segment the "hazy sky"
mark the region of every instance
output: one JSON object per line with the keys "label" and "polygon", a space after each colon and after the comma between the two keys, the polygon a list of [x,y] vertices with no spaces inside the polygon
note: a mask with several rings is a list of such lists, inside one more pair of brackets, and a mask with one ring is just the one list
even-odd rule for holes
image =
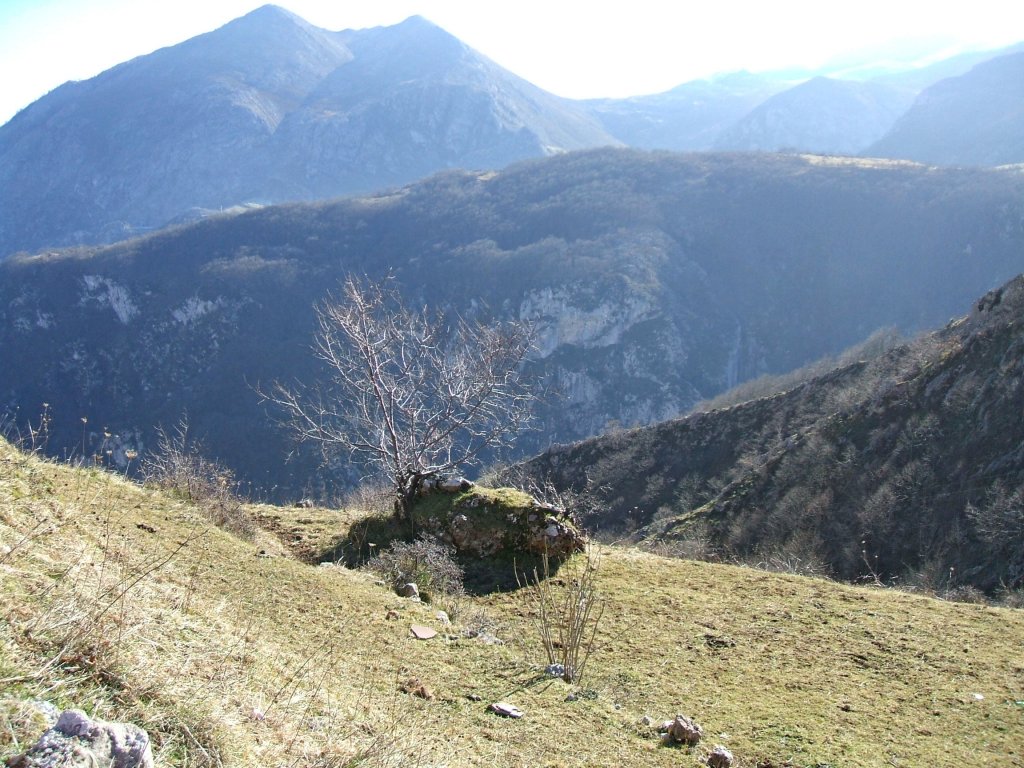
{"label": "hazy sky", "polygon": [[[579,98],[660,92],[686,81],[724,71],[816,67],[869,50],[878,58],[932,51],[995,47],[1024,40],[1024,4],[1018,0],[861,0],[857,3],[818,0],[619,0],[615,2],[560,0],[283,0],[277,3],[322,28],[340,29],[392,24],[414,14],[425,16],[513,72],[558,95]],[[122,61],[210,30],[263,4],[253,0],[0,0],[0,123],[6,122],[15,112],[67,80],[88,78]]]}

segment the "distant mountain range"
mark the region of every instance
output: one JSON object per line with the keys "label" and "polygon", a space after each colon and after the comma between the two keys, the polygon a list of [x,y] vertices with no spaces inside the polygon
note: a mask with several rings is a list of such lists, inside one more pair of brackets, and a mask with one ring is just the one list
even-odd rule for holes
{"label": "distant mountain range", "polygon": [[967,71],[1001,52],[962,55],[909,73],[877,72],[866,82],[813,77],[813,73],[733,74],[684,84],[663,94],[612,100],[574,101],[554,96],[513,75],[418,16],[391,27],[335,32],[319,29],[279,7],[265,6],[212,32],[124,63],[87,81],[67,83],[32,104],[0,128],[0,254],[116,240],[235,206],[324,198],[385,189],[449,168],[497,169],[523,159],[591,147],[617,145],[689,151],[714,149],[783,150],[853,154],[864,152],[936,163],[1002,163],[1022,161],[1020,70],[1009,60]]}
{"label": "distant mountain range", "polygon": [[866,150],[867,155],[904,158],[926,163],[972,165],[998,165],[1024,162],[1024,51],[998,57],[980,64],[966,74],[945,79],[925,89],[906,113],[895,123],[889,132]]}
{"label": "distant mountain range", "polygon": [[322,198],[372,190],[410,181],[447,167],[492,168],[525,158],[616,142],[582,106],[553,96],[505,71],[426,20],[415,17],[393,27],[335,33],[318,29],[279,7],[265,6],[215,31],[125,63],[87,81],[65,84],[16,115],[0,131],[0,254],[84,242],[109,241],[160,226],[193,209],[217,209],[243,203]]}
{"label": "distant mountain range", "polygon": [[552,396],[538,412],[540,430],[522,435],[519,455],[602,432],[670,418],[746,379],[790,369],[853,344],[883,325],[912,330],[937,326],[1024,267],[1024,175],[1012,169],[934,169],[901,162],[754,153],[686,154],[605,148],[524,162],[497,173],[450,172],[391,192],[339,201],[274,206],[212,217],[114,246],[9,258],[0,264],[0,409],[23,423],[51,403],[50,450],[56,453],[108,451],[124,465],[125,449],[152,446],[155,425],[170,426],[186,411],[196,434],[243,478],[284,494],[322,493],[315,456],[286,463],[288,440],[259,405],[253,386],[273,380],[309,379],[318,373],[309,349],[314,328],[312,307],[348,273],[394,274],[406,299],[472,317],[512,317],[535,322],[540,337],[531,368]]}

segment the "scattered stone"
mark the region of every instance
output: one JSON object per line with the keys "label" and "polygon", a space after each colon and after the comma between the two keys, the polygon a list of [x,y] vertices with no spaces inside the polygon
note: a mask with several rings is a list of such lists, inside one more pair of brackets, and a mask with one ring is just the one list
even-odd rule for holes
{"label": "scattered stone", "polygon": [[449,615],[444,610],[440,610],[436,612],[436,618],[442,625],[449,626],[451,625],[451,621]]}
{"label": "scattered stone", "polygon": [[522,718],[524,714],[519,708],[511,704],[503,702],[491,703],[489,710],[500,716],[516,719]]}
{"label": "scattered stone", "polygon": [[266,715],[264,711],[256,707],[252,707],[249,715],[250,719],[256,722],[262,722],[266,719]]}
{"label": "scattered stone", "polygon": [[399,612],[393,609],[387,611],[385,618],[390,621],[397,620],[399,617]]}
{"label": "scattered stone", "polygon": [[570,693],[565,697],[564,701],[569,702],[573,702],[577,701],[578,697],[576,693]]}
{"label": "scattered stone", "polygon": [[655,724],[654,718],[649,715],[643,715],[638,722],[639,725],[648,728],[652,728]]}
{"label": "scattered stone", "polygon": [[984,696],[983,694],[979,693],[974,693],[973,692],[972,697],[975,701],[983,701],[985,697]]}
{"label": "scattered stone", "polygon": [[677,714],[674,720],[667,722],[665,730],[672,741],[690,746],[694,746],[698,744],[703,735],[703,730],[697,723],[686,716],[682,714]]}
{"label": "scattered stone", "polygon": [[563,664],[557,663],[551,663],[545,669],[546,673],[554,677],[563,677],[565,673],[565,668]]}
{"label": "scattered stone", "polygon": [[57,720],[56,724],[45,732],[28,752],[8,760],[7,765],[13,768],[88,768],[93,765],[107,768],[153,768],[154,760],[148,735],[144,730],[133,724],[107,722],[93,719],[80,710],[71,709],[63,712]]}
{"label": "scattered stone", "polygon": [[456,493],[470,490],[474,485],[472,482],[462,477],[450,477],[439,481],[436,486],[438,490],[447,493]]}
{"label": "scattered stone", "polygon": [[413,636],[420,640],[428,640],[433,638],[437,635],[437,631],[429,627],[423,625],[413,624],[410,629]]}
{"label": "scattered stone", "polygon": [[725,747],[721,745],[716,745],[707,758],[707,765],[711,768],[731,768],[733,759],[732,753]]}
{"label": "scattered stone", "polygon": [[314,507],[315,503],[310,499],[304,498],[294,503],[294,508],[310,509]]}
{"label": "scattered stone", "polygon": [[135,524],[137,528],[151,534],[155,534],[158,530],[154,527],[145,523],[140,523]]}
{"label": "scattered stone", "polygon": [[402,597],[419,599],[420,595],[417,584],[413,583],[407,583],[399,586],[396,590],[397,594]]}
{"label": "scattered stone", "polygon": [[711,648],[718,649],[735,647],[736,644],[734,640],[726,636],[721,636],[708,633],[704,635],[706,645]]}
{"label": "scattered stone", "polygon": [[419,679],[414,677],[407,680],[401,684],[400,689],[404,692],[418,697],[428,701],[433,701],[437,698],[434,692]]}
{"label": "scattered stone", "polygon": [[504,641],[493,634],[485,630],[467,629],[465,632],[466,637],[470,639],[476,639],[488,645],[504,645]]}

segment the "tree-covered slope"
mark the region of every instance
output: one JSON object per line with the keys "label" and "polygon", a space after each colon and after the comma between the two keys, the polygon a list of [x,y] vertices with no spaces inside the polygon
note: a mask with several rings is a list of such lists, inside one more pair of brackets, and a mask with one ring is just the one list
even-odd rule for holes
{"label": "tree-covered slope", "polygon": [[843,578],[908,579],[936,589],[969,584],[988,590],[1024,585],[1024,382],[1024,276],[980,298],[967,317],[869,360],[848,364],[774,395],[549,452],[531,461],[531,471],[563,487],[593,487],[601,502],[598,521],[610,530],[627,528],[644,540],[702,540],[723,556],[791,558]]}
{"label": "tree-covered slope", "polygon": [[939,326],[973,299],[1020,271],[1024,238],[1024,178],[1010,171],[936,170],[912,165],[810,157],[652,154],[623,150],[599,150],[525,163],[496,174],[448,173],[389,194],[327,203],[282,206],[219,217],[107,248],[8,259],[0,267],[0,403],[23,423],[49,402],[53,411],[51,451],[96,450],[103,441],[103,426],[137,449],[151,444],[154,424],[172,425],[186,410],[198,435],[207,437],[211,451],[261,487],[317,488],[309,464],[285,464],[288,442],[259,405],[255,386],[274,380],[309,379],[317,373],[310,351],[314,305],[348,273],[393,274],[407,300],[470,316],[514,317],[536,323],[539,344],[530,367],[549,397],[539,409],[538,430],[522,435],[520,453],[606,431],[670,418],[739,382],[766,372],[780,373],[855,343],[883,325],[910,330]]}

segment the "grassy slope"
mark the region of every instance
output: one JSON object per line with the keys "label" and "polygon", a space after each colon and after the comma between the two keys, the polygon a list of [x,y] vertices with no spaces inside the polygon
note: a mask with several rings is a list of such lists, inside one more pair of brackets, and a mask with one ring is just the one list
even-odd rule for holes
{"label": "grassy slope", "polygon": [[[43,463],[0,444],[0,700],[9,725],[0,732],[0,758],[37,734],[22,726],[18,701],[33,697],[86,708],[105,718],[131,719],[150,730],[162,765],[387,765],[389,756],[407,765],[695,765],[713,742],[728,744],[740,765],[927,766],[1024,765],[1024,613],[667,558],[614,547],[602,551],[601,584],[608,601],[586,685],[598,694],[567,703],[568,686],[540,675],[542,660],[520,597],[511,592],[472,599],[466,609],[485,608],[500,622],[504,647],[467,639],[415,641],[408,634],[411,621],[437,624],[429,607],[398,599],[361,572],[305,565],[275,540],[241,541],[206,525],[193,506],[107,475]],[[681,711],[703,723],[707,740],[692,755],[665,748],[638,721],[645,713],[659,720]],[[291,549],[321,551],[331,512],[281,509],[274,513]],[[487,702],[508,699],[527,711],[521,721],[502,720],[485,712]],[[416,676],[437,694],[433,702],[395,692],[400,683]],[[307,527],[321,541],[303,542]],[[339,517],[337,535],[351,521]]]}

